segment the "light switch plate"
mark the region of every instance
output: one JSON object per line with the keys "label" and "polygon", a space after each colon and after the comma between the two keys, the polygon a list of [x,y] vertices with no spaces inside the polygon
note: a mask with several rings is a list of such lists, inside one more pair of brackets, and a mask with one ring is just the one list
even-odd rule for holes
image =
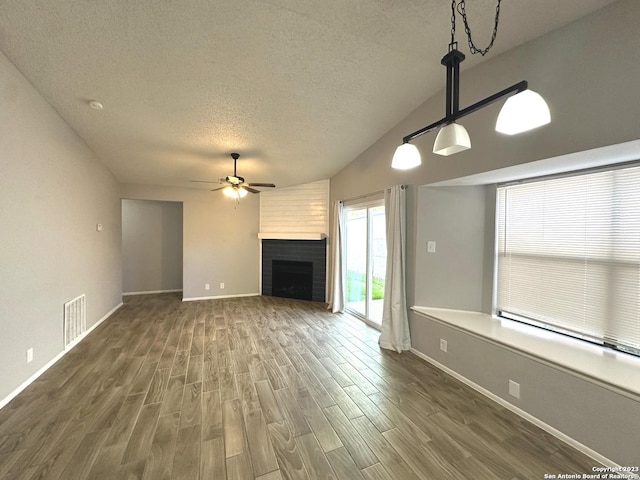
{"label": "light switch plate", "polygon": [[427,252],[430,253],[435,253],[436,251],[436,241],[428,241],[427,244]]}

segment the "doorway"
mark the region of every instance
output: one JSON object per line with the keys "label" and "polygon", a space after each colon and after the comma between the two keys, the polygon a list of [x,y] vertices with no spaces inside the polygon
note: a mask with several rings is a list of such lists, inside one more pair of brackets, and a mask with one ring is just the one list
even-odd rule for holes
{"label": "doorway", "polygon": [[179,202],[122,199],[122,249],[123,295],[154,293],[181,292],[183,288],[183,203]]}

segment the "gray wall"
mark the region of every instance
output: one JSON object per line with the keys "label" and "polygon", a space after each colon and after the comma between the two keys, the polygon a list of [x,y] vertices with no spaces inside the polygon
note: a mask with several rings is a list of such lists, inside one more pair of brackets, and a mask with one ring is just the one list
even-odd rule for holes
{"label": "gray wall", "polygon": [[[409,265],[415,264],[415,245],[417,205],[415,187],[510,166],[638,139],[636,112],[640,111],[640,95],[635,95],[637,79],[640,75],[640,37],[636,33],[637,21],[640,17],[640,2],[623,0],[506,53],[494,57],[472,69],[461,69],[461,106],[466,106],[501,89],[524,79],[528,80],[530,87],[544,96],[551,108],[552,124],[513,137],[499,134],[493,130],[501,102],[481,110],[461,120],[471,136],[472,148],[448,158],[431,154],[435,132],[414,140],[422,155],[423,166],[407,171],[393,170],[390,166],[392,155],[404,136],[444,116],[444,90],[430,98],[331,179],[331,202],[381,190],[395,184],[408,184],[407,226],[412,235],[408,240]],[[409,301],[413,304],[415,284],[414,272],[409,270]],[[445,70],[442,66],[442,86],[445,81]],[[620,74],[620,65],[624,65],[624,73]]]}
{"label": "gray wall", "polygon": [[[408,304],[428,302],[426,306],[443,306],[491,311],[494,188],[485,188],[485,211],[471,205],[465,218],[478,215],[477,222],[468,226],[473,232],[472,252],[466,252],[473,278],[481,277],[480,284],[472,285],[465,276],[448,276],[445,288],[424,269],[426,262],[439,273],[447,262],[455,264],[460,247],[438,251],[446,255],[425,256],[427,235],[442,235],[451,239],[456,236],[454,226],[443,223],[448,214],[454,223],[461,208],[473,197],[481,198],[478,191],[463,193],[453,199],[450,208],[437,212],[429,211],[426,198],[436,196],[442,201],[452,190],[422,196],[417,194],[418,186],[604,146],[638,139],[637,114],[640,104],[636,83],[640,75],[640,37],[637,33],[637,23],[640,18],[640,1],[623,0],[547,35],[493,58],[472,69],[463,69],[461,77],[461,106],[466,106],[520,80],[528,79],[530,87],[544,96],[551,108],[552,124],[511,138],[493,130],[501,102],[464,118],[461,122],[468,130],[472,141],[472,149],[450,157],[440,157],[430,153],[436,133],[424,135],[414,142],[422,152],[423,166],[407,171],[395,171],[390,168],[392,155],[403,136],[441,118],[444,112],[444,91],[428,100],[331,179],[331,201],[378,191],[395,184],[409,184],[407,223],[412,236],[408,243]],[[443,327],[418,320],[411,314],[412,345],[417,349],[507,400],[513,400],[504,393],[505,378],[523,377],[526,390],[539,393],[522,399],[518,406],[591,448],[622,464],[637,464],[637,433],[627,427],[629,419],[639,418],[638,402],[564,373],[552,372],[530,360],[495,346],[487,348],[484,341],[459,332],[453,337],[461,356],[450,354],[443,360],[439,355],[438,335]],[[485,226],[483,233],[476,229],[482,222]]]}
{"label": "gray wall", "polygon": [[[552,124],[513,137],[494,132],[495,123],[502,101],[461,119],[471,138],[472,149],[449,157],[438,156],[431,152],[436,132],[424,135],[413,142],[422,154],[423,166],[407,171],[392,170],[390,166],[394,150],[402,141],[402,137],[444,116],[444,98],[445,68],[441,66],[443,91],[429,99],[331,179],[331,199],[336,200],[377,191],[394,184],[423,185],[603,146],[638,139],[637,114],[640,108],[640,96],[635,94],[640,73],[640,38],[637,34],[637,22],[640,17],[640,1],[623,0],[547,35],[500,55],[489,54],[489,60],[471,69],[462,68],[460,104],[464,107],[521,80],[528,80],[530,88],[542,94],[551,108]],[[446,54],[446,45],[442,44],[442,54]]]}
{"label": "gray wall", "polygon": [[182,203],[123,199],[122,204],[122,250],[123,292],[133,293],[182,290],[182,262],[183,245],[182,238],[183,224]]}
{"label": "gray wall", "polygon": [[[255,294],[259,293],[259,241],[257,237],[259,225],[259,196],[249,194],[237,204],[220,192],[212,192],[205,190],[125,184],[122,188],[122,197],[128,199],[182,202],[183,206],[183,299],[208,297]],[[210,283],[210,290],[205,290],[205,283]],[[225,283],[225,289],[219,289],[220,283]]]}
{"label": "gray wall", "polygon": [[[114,177],[94,156],[90,150],[11,63],[0,52],[0,344],[0,400],[6,397],[64,349],[62,328],[63,304],[81,294],[86,294],[88,327],[93,325],[121,302],[121,244],[119,187]],[[34,361],[26,364],[27,348],[34,348]],[[103,231],[97,232],[96,223],[103,224]]]}
{"label": "gray wall", "polygon": [[[415,305],[478,311],[482,309],[483,291],[485,238],[485,187],[419,187],[418,200],[415,262]],[[436,253],[427,253],[427,241],[436,241]]]}
{"label": "gray wall", "polygon": [[[640,431],[636,426],[640,417],[640,402],[580,378],[573,375],[487,341],[469,335],[454,328],[430,320],[411,312],[410,321],[413,347],[433,359],[511,403],[599,453],[623,466],[636,466],[640,460]],[[508,382],[509,378],[520,384],[520,400],[508,395]],[[440,337],[448,342],[446,354],[438,349]]]}

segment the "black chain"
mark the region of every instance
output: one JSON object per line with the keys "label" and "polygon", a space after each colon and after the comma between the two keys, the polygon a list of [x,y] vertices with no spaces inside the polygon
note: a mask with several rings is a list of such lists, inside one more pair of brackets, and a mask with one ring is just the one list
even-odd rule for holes
{"label": "black chain", "polygon": [[[496,38],[499,20],[501,0],[497,0],[497,4],[495,18],[495,22],[492,36],[490,44],[485,49],[480,49],[476,47],[472,39],[471,30],[468,23],[465,7],[465,0],[461,0],[457,7],[458,11],[462,16],[470,50],[472,54],[480,53],[483,56],[490,50],[493,45]],[[455,32],[455,14],[452,18],[452,44],[453,42],[453,35]],[[453,0],[452,5],[453,7],[457,1]]]}
{"label": "black chain", "polygon": [[449,50],[450,50],[456,47],[453,46],[458,44],[455,41],[455,33],[456,29],[455,22],[456,4],[456,0],[452,0],[452,4],[451,9],[452,10],[451,17],[451,41],[449,45]]}

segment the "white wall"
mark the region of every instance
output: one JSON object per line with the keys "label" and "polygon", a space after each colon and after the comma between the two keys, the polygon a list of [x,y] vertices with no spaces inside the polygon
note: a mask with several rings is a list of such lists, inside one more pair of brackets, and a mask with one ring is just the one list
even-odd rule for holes
{"label": "white wall", "polygon": [[[238,203],[219,192],[213,192],[206,190],[127,184],[122,187],[123,198],[129,199],[183,202],[183,298],[188,299],[223,296],[259,294],[259,243],[258,239],[259,215],[259,195],[249,194]],[[210,284],[210,290],[205,290],[205,283]],[[220,283],[225,283],[225,288],[220,290]]]}
{"label": "white wall", "polygon": [[[0,53],[0,340],[0,401],[7,397],[35,373],[63,351],[63,304],[81,294],[86,294],[88,327],[95,324],[121,302],[121,243],[119,187],[113,175],[100,163],[82,140],[78,137],[4,55]],[[33,347],[34,361],[26,364],[26,350]],[[96,223],[103,224],[103,232],[96,231]]]}
{"label": "white wall", "polygon": [[182,236],[183,224],[182,203],[123,199],[122,204],[122,253],[123,287],[124,293],[156,292],[178,290],[182,290],[183,248]]}

